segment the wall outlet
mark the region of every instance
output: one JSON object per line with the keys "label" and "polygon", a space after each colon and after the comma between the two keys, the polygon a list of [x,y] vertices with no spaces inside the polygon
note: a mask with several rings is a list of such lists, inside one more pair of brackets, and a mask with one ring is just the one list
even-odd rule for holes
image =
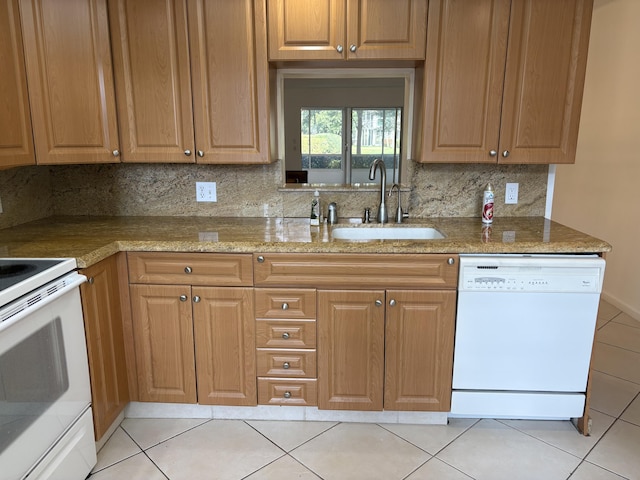
{"label": "wall outlet", "polygon": [[505,204],[518,204],[518,193],[519,183],[506,183],[505,200]]}
{"label": "wall outlet", "polygon": [[196,202],[217,202],[216,182],[196,182]]}

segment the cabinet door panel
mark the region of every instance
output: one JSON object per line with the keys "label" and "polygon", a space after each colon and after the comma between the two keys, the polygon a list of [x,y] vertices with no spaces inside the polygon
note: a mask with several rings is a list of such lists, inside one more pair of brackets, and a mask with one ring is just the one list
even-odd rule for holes
{"label": "cabinet door panel", "polygon": [[[345,47],[349,59],[410,60],[421,60],[425,58],[427,10],[427,0],[348,0],[347,14],[348,22],[348,41]],[[356,45],[356,52],[351,52],[346,46]]]}
{"label": "cabinet door panel", "polygon": [[68,0],[60,3],[44,0],[20,0],[27,74],[37,160],[38,164],[91,163],[120,161],[111,152],[118,150],[117,126],[106,0]]}
{"label": "cabinet door panel", "polygon": [[[499,161],[503,163],[574,163],[582,100],[593,0],[568,0],[559,2],[552,0],[513,0],[504,86],[504,99],[500,140],[500,152]],[[509,151],[510,155],[506,158],[502,156],[502,151]]]}
{"label": "cabinet door panel", "polygon": [[188,0],[188,7],[196,148],[205,155],[197,159],[198,163],[269,163],[268,67],[266,49],[266,16],[263,2],[251,0],[239,0],[219,2],[207,2],[203,0]]}
{"label": "cabinet door panel", "polygon": [[[325,409],[370,410],[382,410],[383,404],[384,342],[384,291],[357,291],[319,290],[317,294],[318,302],[318,408]],[[376,300],[383,302],[380,306],[376,306]]]}
{"label": "cabinet door panel", "polygon": [[253,293],[253,288],[233,288],[193,287],[193,296],[200,296],[200,301],[193,304],[198,393],[199,404],[232,405],[257,405],[255,345],[255,327]]}
{"label": "cabinet door panel", "polygon": [[496,163],[496,157],[489,154],[491,150],[498,150],[503,81],[509,24],[510,0],[474,0],[473,5],[465,0],[432,0],[429,6],[424,100],[425,124],[423,132],[421,162],[443,162]]}
{"label": "cabinet door panel", "polygon": [[186,0],[116,0],[109,3],[115,76],[118,95],[118,108],[123,162],[195,162],[191,83],[188,38]]}
{"label": "cabinet door panel", "polygon": [[[345,0],[307,0],[303,2],[296,0],[267,0],[269,22],[268,26],[269,60],[339,60],[346,57],[347,47],[345,43],[346,36],[345,9]],[[342,53],[336,49],[339,44],[343,47]]]}
{"label": "cabinet door panel", "polygon": [[92,410],[94,422],[95,439],[99,440],[124,409],[129,401],[129,394],[127,374],[127,367],[125,359],[123,329],[116,258],[113,256],[79,272],[89,278],[91,282],[81,285],[81,295],[86,335],[92,394]]}
{"label": "cabinet door panel", "polygon": [[0,4],[0,57],[3,71],[0,77],[0,96],[2,107],[0,111],[0,168],[22,165],[35,164],[34,149],[32,135],[30,110],[28,101],[21,27],[17,0],[8,0]]}
{"label": "cabinet door panel", "polygon": [[[139,285],[130,286],[139,392],[140,401],[191,403],[196,403],[194,344],[190,296],[190,286]],[[182,295],[186,295],[187,301],[179,300]]]}
{"label": "cabinet door panel", "polygon": [[417,410],[450,411],[455,315],[455,305],[456,293],[452,291],[387,291],[387,301],[395,300],[395,304],[387,306],[387,319],[385,343],[385,393],[384,404],[386,410]]}

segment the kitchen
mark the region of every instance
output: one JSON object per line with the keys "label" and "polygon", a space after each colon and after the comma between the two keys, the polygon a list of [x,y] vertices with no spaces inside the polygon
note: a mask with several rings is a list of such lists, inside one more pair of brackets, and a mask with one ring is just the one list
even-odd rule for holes
{"label": "kitchen", "polygon": [[[307,215],[307,199],[311,192],[297,195],[273,187],[281,183],[281,167],[277,164],[261,166],[233,166],[127,165],[28,167],[7,170],[0,173],[0,191],[5,212],[0,217],[3,226],[11,226],[53,214],[92,215],[150,215],[243,216],[252,217],[265,212],[274,217],[303,217]],[[546,203],[547,168],[543,166],[429,165],[416,165],[415,184],[426,187],[413,189],[409,199],[409,211],[417,217],[458,215],[468,217],[477,215],[480,193],[487,180],[499,186],[511,181],[520,182],[520,202],[511,213],[502,205],[496,215],[540,216],[545,214]],[[360,201],[351,199],[351,194],[337,193],[336,200],[347,216],[360,216],[363,205],[375,206],[376,191],[356,194],[365,198]],[[211,181],[218,181],[219,202],[211,205],[196,204],[192,199],[195,181]],[[580,168],[580,161],[566,169]],[[41,202],[33,202],[32,198],[42,198]],[[129,198],[134,190],[137,198]],[[353,205],[353,211],[346,210]],[[460,192],[460,184],[465,186]]]}

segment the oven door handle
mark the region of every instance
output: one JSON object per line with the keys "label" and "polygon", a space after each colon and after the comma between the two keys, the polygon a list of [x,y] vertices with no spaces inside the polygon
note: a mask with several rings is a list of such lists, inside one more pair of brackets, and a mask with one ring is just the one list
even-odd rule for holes
{"label": "oven door handle", "polygon": [[83,283],[87,281],[86,277],[76,272],[72,272],[39,288],[38,288],[4,307],[0,308],[0,331],[4,330],[34,312],[46,306],[75,288],[77,288]]}

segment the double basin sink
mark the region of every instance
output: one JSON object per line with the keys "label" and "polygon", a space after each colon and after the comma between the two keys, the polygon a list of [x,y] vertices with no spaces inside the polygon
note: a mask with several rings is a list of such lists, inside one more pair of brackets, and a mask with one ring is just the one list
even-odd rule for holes
{"label": "double basin sink", "polygon": [[366,225],[334,226],[331,231],[331,237],[335,240],[368,241],[381,240],[406,240],[413,241],[436,240],[445,238],[444,234],[435,228],[424,226],[407,226],[400,224],[387,224],[383,226],[377,225],[372,226]]}

